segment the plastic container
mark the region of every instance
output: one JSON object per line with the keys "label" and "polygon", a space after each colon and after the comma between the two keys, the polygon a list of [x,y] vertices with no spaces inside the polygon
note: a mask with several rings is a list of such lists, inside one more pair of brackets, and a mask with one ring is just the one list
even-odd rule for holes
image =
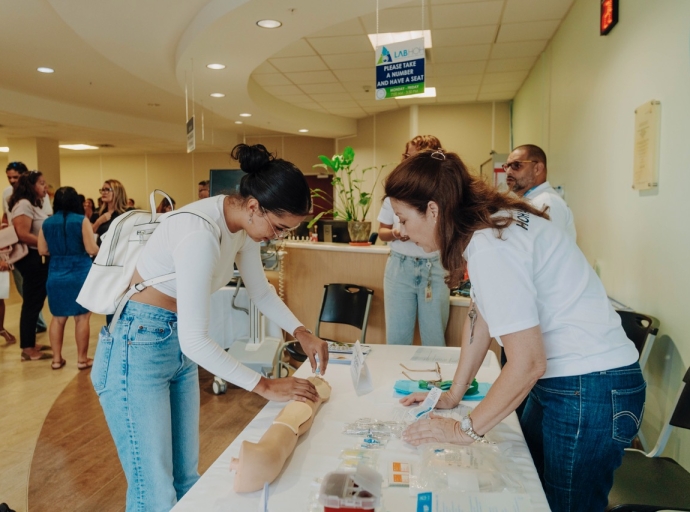
{"label": "plastic container", "polygon": [[329,473],[323,479],[319,495],[319,501],[324,507],[324,512],[372,512],[380,503],[383,478],[377,471],[369,467],[360,465],[355,473],[340,471]]}

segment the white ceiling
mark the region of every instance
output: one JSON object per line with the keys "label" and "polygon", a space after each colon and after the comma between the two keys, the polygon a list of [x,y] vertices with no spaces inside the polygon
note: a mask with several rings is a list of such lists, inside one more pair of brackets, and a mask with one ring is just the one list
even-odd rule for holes
{"label": "white ceiling", "polygon": [[[378,30],[385,33],[430,28],[434,45],[427,53],[427,86],[437,87],[437,98],[419,100],[374,100],[374,53],[366,34],[376,32],[376,1],[372,0],[261,0],[143,0],[136,2],[94,2],[90,0],[0,0],[4,28],[0,33],[0,145],[5,145],[8,138],[42,136],[57,138],[62,143],[114,144],[119,151],[180,151],[184,150],[185,88],[189,97],[189,113],[204,118],[205,138],[196,145],[200,150],[225,150],[241,135],[291,133],[308,127],[309,135],[331,137],[350,135],[356,130],[355,119],[412,104],[473,102],[512,99],[574,0],[379,0]],[[254,22],[264,18],[280,19],[284,26],[275,30],[260,29]],[[215,61],[228,66],[222,71],[211,71],[204,66]],[[50,66],[57,71],[50,76],[36,72],[38,66]],[[225,98],[210,98],[212,92],[224,92]],[[240,112],[251,112],[252,118],[239,118]]]}

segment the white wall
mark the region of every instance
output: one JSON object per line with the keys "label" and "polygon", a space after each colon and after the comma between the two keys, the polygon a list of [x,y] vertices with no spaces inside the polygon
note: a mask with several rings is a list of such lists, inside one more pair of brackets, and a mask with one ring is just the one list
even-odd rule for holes
{"label": "white wall", "polygon": [[[690,230],[685,212],[690,181],[690,5],[687,0],[626,0],[620,3],[619,23],[606,38],[598,35],[599,0],[578,0],[514,100],[514,144],[534,143],[543,146],[549,158],[549,181],[563,185],[576,221],[579,245],[591,262],[598,261],[608,294],[637,310],[660,318],[663,337],[652,352],[647,373],[649,387],[643,433],[653,443],[671,407],[684,372],[690,362],[690,320],[688,295],[690,288]],[[659,189],[649,192],[636,192],[632,188],[634,109],[652,99],[661,101],[662,109]],[[666,452],[690,469],[690,436],[685,432],[674,435]]]}

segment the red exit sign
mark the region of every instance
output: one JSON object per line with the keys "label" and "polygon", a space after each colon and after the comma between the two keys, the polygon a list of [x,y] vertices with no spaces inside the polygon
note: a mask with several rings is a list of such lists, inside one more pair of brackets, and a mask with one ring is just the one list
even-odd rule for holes
{"label": "red exit sign", "polygon": [[618,22],[618,0],[601,0],[600,21],[600,35],[604,36],[608,34]]}

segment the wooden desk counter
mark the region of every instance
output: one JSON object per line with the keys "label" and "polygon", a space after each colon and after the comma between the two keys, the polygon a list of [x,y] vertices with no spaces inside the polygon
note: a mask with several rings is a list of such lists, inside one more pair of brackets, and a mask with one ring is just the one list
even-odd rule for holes
{"label": "wooden desk counter", "polygon": [[[314,328],[318,316],[323,296],[323,288],[326,283],[347,283],[360,285],[374,290],[367,332],[366,342],[384,344],[386,339],[383,284],[385,268],[390,250],[388,246],[376,245],[362,247],[333,243],[286,242],[285,246],[286,254],[283,260],[285,271],[285,301],[296,316],[309,328]],[[469,304],[469,299],[462,297],[451,297],[451,307],[449,321],[445,336],[447,346],[460,346],[460,335]],[[351,327],[322,324],[321,335],[329,338],[353,341],[357,338],[359,330]],[[415,327],[414,345],[420,345],[419,332]]]}

